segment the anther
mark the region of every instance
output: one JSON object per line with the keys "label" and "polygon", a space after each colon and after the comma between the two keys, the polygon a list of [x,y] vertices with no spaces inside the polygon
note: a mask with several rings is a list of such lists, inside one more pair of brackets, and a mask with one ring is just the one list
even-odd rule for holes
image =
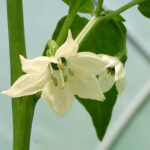
{"label": "anther", "polygon": [[75,75],[74,74],[73,70],[70,68],[69,67],[68,71],[71,76]]}
{"label": "anther", "polygon": [[59,85],[57,83],[56,74],[55,76],[55,71],[54,71],[51,63],[50,62],[49,67],[51,71],[51,79],[52,79],[55,86]]}
{"label": "anther", "polygon": [[57,67],[61,70],[65,69],[64,68],[64,64],[58,64]]}
{"label": "anther", "polygon": [[54,74],[51,74],[51,79],[54,80],[56,78]]}
{"label": "anther", "polygon": [[67,75],[64,75],[64,82],[67,82],[68,80]]}
{"label": "anther", "polygon": [[55,77],[54,79],[52,79],[55,86],[57,86],[58,85],[57,80]]}

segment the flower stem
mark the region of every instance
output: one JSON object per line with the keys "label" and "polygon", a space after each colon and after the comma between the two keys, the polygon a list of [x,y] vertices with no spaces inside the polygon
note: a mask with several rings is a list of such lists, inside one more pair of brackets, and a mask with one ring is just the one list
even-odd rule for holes
{"label": "flower stem", "polygon": [[147,0],[132,0],[132,1],[126,4],[120,8],[108,15],[103,17],[103,19],[107,20],[111,19],[117,15],[121,13],[134,6]]}
{"label": "flower stem", "polygon": [[75,40],[77,43],[77,44],[81,45],[82,42],[91,31],[96,25],[102,21],[105,21],[103,20],[107,21],[113,18],[117,15],[136,5],[142,2],[147,1],[145,0],[133,0],[115,11],[105,16],[98,16],[101,10],[101,7],[98,6],[101,6],[102,2],[103,1],[98,1],[98,4],[96,9],[94,15],[84,28],[79,34],[76,38]]}
{"label": "flower stem", "polygon": [[102,11],[103,0],[98,0],[98,1],[94,15],[97,16],[99,16],[101,11]]}
{"label": "flower stem", "polygon": [[75,42],[80,45],[84,39],[90,31],[91,30],[93,29],[96,24],[96,23],[99,18],[95,16],[94,15],[91,19],[79,34],[79,35],[76,37]]}
{"label": "flower stem", "polygon": [[59,46],[63,44],[65,40],[68,33],[68,30],[71,26],[75,18],[79,8],[82,1],[83,0],[77,0],[79,1],[73,0],[72,1],[72,3],[69,9],[69,12],[67,17],[60,32],[58,37],[56,41]]}
{"label": "flower stem", "polygon": [[[11,83],[13,83],[17,78],[23,74],[22,69],[21,71],[21,66],[20,62],[19,57],[20,54],[24,56],[26,56],[25,43],[24,28],[23,19],[22,0],[7,0],[7,10],[8,22],[9,42],[10,57],[11,75]],[[31,130],[32,122],[36,101],[34,96],[30,96],[26,97],[18,98],[12,100],[13,121],[13,150],[29,150],[30,140],[30,134]]]}
{"label": "flower stem", "polygon": [[13,150],[29,150],[30,144],[30,138],[32,123],[34,112],[34,110],[36,102],[33,96],[30,96],[26,97],[15,99],[12,100],[13,116]]}

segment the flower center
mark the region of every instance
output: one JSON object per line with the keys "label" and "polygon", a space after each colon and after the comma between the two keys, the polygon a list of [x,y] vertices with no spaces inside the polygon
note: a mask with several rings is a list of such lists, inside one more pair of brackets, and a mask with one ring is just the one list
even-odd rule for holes
{"label": "flower center", "polygon": [[115,74],[115,67],[108,67],[107,70],[107,72],[111,74],[113,77]]}
{"label": "flower center", "polygon": [[74,74],[73,70],[72,69],[67,67],[67,63],[65,58],[63,57],[62,57],[58,59],[58,63],[53,63],[52,61],[49,65],[50,71],[51,69],[51,78],[53,82],[53,83],[56,87],[58,85],[58,81],[56,77],[56,73],[54,72],[59,71],[61,82],[61,87],[63,90],[65,86],[65,82],[69,81],[68,80],[68,78],[66,74],[65,73],[65,67],[69,68],[68,69],[68,71],[69,75],[73,76]]}

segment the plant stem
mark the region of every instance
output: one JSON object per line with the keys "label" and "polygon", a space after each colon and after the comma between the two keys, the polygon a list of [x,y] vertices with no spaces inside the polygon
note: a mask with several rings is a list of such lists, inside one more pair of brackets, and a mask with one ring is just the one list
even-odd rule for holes
{"label": "plant stem", "polygon": [[98,0],[98,1],[94,15],[97,16],[99,16],[101,11],[102,11],[103,0]]}
{"label": "plant stem", "polygon": [[75,18],[79,8],[82,1],[83,0],[77,0],[79,1],[73,0],[72,1],[72,3],[69,9],[69,12],[67,17],[60,32],[58,37],[56,41],[59,46],[63,44],[65,40],[68,33],[68,30],[71,26]]}
{"label": "plant stem", "polygon": [[96,25],[102,21],[105,21],[103,20],[107,21],[111,19],[117,15],[134,6],[137,4],[138,4],[145,1],[147,0],[135,0],[133,1],[132,1],[123,6],[115,11],[105,16],[101,16],[99,17],[98,15],[101,9],[100,10],[99,6],[102,2],[103,1],[99,1],[97,8],[98,9],[96,9],[94,14],[97,14],[95,15],[94,15],[84,28],[79,34],[76,38],[75,40],[77,44],[81,45],[82,42],[86,37],[92,30]]}
{"label": "plant stem", "polygon": [[95,16],[94,15],[91,19],[79,34],[76,38],[75,41],[76,43],[80,45],[84,39],[90,31],[91,30],[93,29],[96,24],[96,22],[97,22],[99,18]]}
{"label": "plant stem", "polygon": [[[7,0],[7,10],[8,22],[9,42],[10,57],[11,75],[11,84],[20,76],[23,74],[20,63],[19,56],[20,55],[26,56],[25,43],[24,31],[23,16],[22,4],[22,0]],[[30,140],[30,135],[34,110],[34,109],[36,102],[35,98],[33,96],[29,96],[27,97],[12,99],[13,122],[13,150],[29,150]]]}
{"label": "plant stem", "polygon": [[103,19],[107,20],[111,19],[117,15],[121,13],[134,6],[147,0],[132,0],[132,1],[126,4],[120,8],[108,15],[103,17]]}

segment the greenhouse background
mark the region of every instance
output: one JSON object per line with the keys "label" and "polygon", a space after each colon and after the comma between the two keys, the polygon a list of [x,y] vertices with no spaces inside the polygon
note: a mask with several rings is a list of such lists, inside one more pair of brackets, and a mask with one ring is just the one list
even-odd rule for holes
{"label": "greenhouse background", "polygon": [[[128,86],[122,96],[118,98],[118,100],[115,106],[110,124],[103,142],[101,144],[98,140],[90,117],[82,106],[75,100],[71,111],[63,118],[61,118],[55,114],[43,100],[39,101],[36,107],[32,129],[31,142],[31,150],[42,150],[40,149],[49,150],[60,150],[58,149],[67,150],[127,150],[150,150],[150,121],[149,117],[150,111],[150,27],[150,20],[144,17],[138,12],[136,7],[134,7],[121,14],[126,20],[125,24],[128,30],[127,48],[128,52],[128,59],[126,66],[128,82]],[[43,0],[45,1],[37,0],[35,1],[25,0],[23,1],[25,32],[27,53],[28,58],[36,57],[41,55],[47,41],[51,37],[57,23],[60,18],[67,14],[68,8],[61,0]],[[0,0],[0,53],[1,51],[0,60],[0,67],[1,71],[0,78],[0,91],[7,89],[10,85],[9,53],[8,32],[7,25],[6,2],[5,0]],[[4,96],[0,95],[0,150],[12,150],[12,123],[11,100]],[[105,0],[104,7],[111,9],[116,9],[131,0],[119,1],[121,0]],[[136,114],[133,119],[127,117],[139,105],[137,104],[143,105]],[[131,119],[127,126],[122,130],[122,124],[125,120]]]}

